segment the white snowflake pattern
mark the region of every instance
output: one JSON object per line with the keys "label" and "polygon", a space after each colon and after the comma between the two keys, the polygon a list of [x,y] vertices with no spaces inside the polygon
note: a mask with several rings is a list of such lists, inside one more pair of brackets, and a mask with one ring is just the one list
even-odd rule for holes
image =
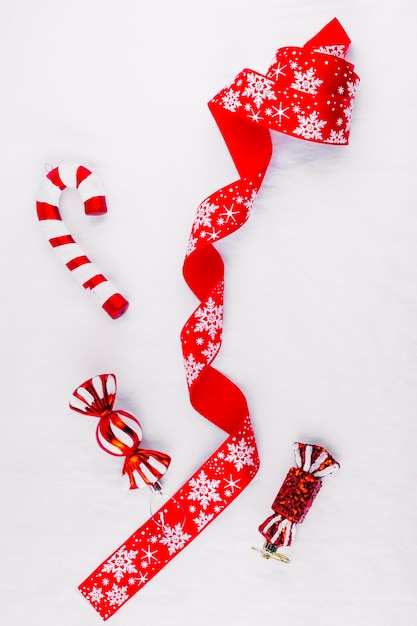
{"label": "white snowflake pattern", "polygon": [[186,543],[191,537],[191,536],[183,532],[182,527],[179,522],[176,526],[172,527],[165,525],[164,528],[164,534],[165,536],[160,539],[161,543],[167,546],[170,555],[171,555],[184,547]]}
{"label": "white snowflake pattern", "polygon": [[127,600],[129,596],[126,592],[127,590],[127,586],[119,587],[114,583],[111,590],[106,592],[110,606],[115,606],[113,605],[121,606],[125,600]]}
{"label": "white snowflake pattern", "polygon": [[119,584],[120,581],[126,573],[136,573],[137,571],[136,567],[132,561],[137,556],[137,551],[131,550],[127,551],[124,544],[103,566],[102,572],[112,573]]}
{"label": "white snowflake pattern", "polygon": [[232,475],[230,473],[229,479],[224,478],[223,480],[227,483],[226,484],[227,489],[225,492],[228,497],[230,497],[230,495],[234,494],[236,488],[240,490],[241,488],[238,484],[240,481],[240,479],[234,479]]}
{"label": "white snowflake pattern", "polygon": [[90,602],[99,603],[100,603],[104,595],[102,592],[102,588],[97,587],[94,585],[91,591],[88,595]]}
{"label": "white snowflake pattern", "polygon": [[322,46],[315,49],[317,52],[331,55],[343,58],[345,54],[345,47],[342,45],[330,45],[328,46]]}
{"label": "white snowflake pattern", "polygon": [[247,211],[247,216],[249,216],[251,211],[252,207],[257,195],[257,191],[256,190],[252,190],[251,194],[248,199],[244,202],[244,206],[246,207]]}
{"label": "white snowflake pattern", "polygon": [[189,483],[191,490],[188,495],[188,499],[198,501],[205,511],[210,503],[213,502],[221,501],[221,498],[217,491],[221,480],[209,479],[208,477],[202,469],[197,478],[192,478]]}
{"label": "white snowflake pattern", "polygon": [[195,317],[199,320],[196,324],[195,328],[195,332],[201,332],[206,331],[212,340],[214,339],[218,331],[222,328],[223,314],[223,305],[216,305],[212,297],[209,297],[204,307],[199,307],[195,313]]}
{"label": "white snowflake pattern", "polygon": [[259,108],[265,99],[270,100],[276,100],[277,98],[273,90],[274,83],[270,80],[254,73],[249,73],[247,76],[247,81],[248,83],[243,93],[243,95],[253,98],[255,105]]}
{"label": "white snowflake pattern", "polygon": [[215,514],[206,514],[201,511],[198,517],[197,518],[193,518],[193,520],[197,525],[197,529],[199,533],[213,518]]}
{"label": "white snowflake pattern", "polygon": [[195,359],[194,355],[192,353],[186,358],[184,358],[184,364],[186,375],[188,386],[198,377],[199,373],[204,367],[204,363],[198,362]]}
{"label": "white snowflake pattern", "polygon": [[240,91],[236,91],[231,88],[225,93],[226,94],[222,97],[222,101],[224,108],[234,113],[238,107],[243,106],[239,98],[240,94]]}
{"label": "white snowflake pattern", "polygon": [[319,119],[316,111],[314,111],[308,116],[298,115],[298,122],[299,126],[294,130],[294,133],[306,139],[313,139],[317,140],[322,139],[322,134],[321,130],[327,122]]}
{"label": "white snowflake pattern", "polygon": [[253,457],[252,457],[254,450],[255,450],[253,446],[249,446],[243,437],[237,444],[227,444],[230,453],[226,456],[225,460],[233,463],[239,472],[245,465],[250,466],[254,465]]}
{"label": "white snowflake pattern", "polygon": [[198,241],[196,237],[190,236],[189,239],[186,252],[186,256],[189,256],[196,248],[197,241]]}
{"label": "white snowflake pattern", "polygon": [[197,209],[196,214],[194,221],[193,228],[194,232],[201,226],[208,227],[208,228],[212,227],[212,215],[219,207],[211,202],[208,198],[201,203]]}
{"label": "white snowflake pattern", "polygon": [[329,143],[339,144],[343,144],[347,143],[347,139],[344,135],[344,133],[343,129],[339,131],[331,130],[330,136],[328,140]]}
{"label": "white snowflake pattern", "polygon": [[349,129],[352,117],[353,111],[353,105],[349,105],[351,106],[345,108],[344,111],[343,111],[346,118],[346,123],[347,129]]}
{"label": "white snowflake pattern", "polygon": [[208,346],[204,351],[203,349],[202,354],[206,357],[208,362],[209,362],[215,357],[219,350],[220,346],[220,342],[214,343],[210,341],[208,342]]}
{"label": "white snowflake pattern", "polygon": [[317,88],[324,82],[320,79],[315,77],[315,72],[314,68],[309,68],[306,72],[298,71],[294,71],[295,81],[291,86],[291,87],[297,90],[314,95],[317,94]]}
{"label": "white snowflake pattern", "polygon": [[349,96],[352,97],[355,95],[358,84],[358,81],[353,82],[349,81],[347,82],[348,92]]}
{"label": "white snowflake pattern", "polygon": [[145,584],[147,582],[148,574],[146,573],[141,573],[143,572],[139,573],[139,578],[135,579],[138,580],[140,584]]}

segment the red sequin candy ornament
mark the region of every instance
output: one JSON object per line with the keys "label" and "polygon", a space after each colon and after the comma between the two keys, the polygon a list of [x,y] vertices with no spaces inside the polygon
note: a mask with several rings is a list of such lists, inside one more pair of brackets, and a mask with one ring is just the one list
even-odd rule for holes
{"label": "red sequin candy ornament", "polygon": [[160,479],[168,469],[171,459],[168,455],[161,452],[139,448],[142,438],[142,431],[139,421],[130,413],[120,410],[113,410],[116,394],[116,378],[114,374],[101,374],[86,381],[75,390],[69,404],[70,408],[77,412],[99,418],[96,433],[97,442],[102,449],[115,456],[126,456],[122,472],[128,479],[130,489],[135,489],[147,486],[153,491],[161,491]]}
{"label": "red sequin candy ornament", "polygon": [[56,254],[72,274],[76,281],[83,286],[85,290],[93,295],[99,304],[111,318],[115,319],[123,315],[129,306],[128,302],[106,278],[90,260],[71,235],[61,217],[59,209],[60,197],[65,189],[72,188],[77,190],[83,202],[86,215],[97,216],[107,213],[107,207],[103,189],[97,176],[88,169],[76,163],[65,163],[49,171],[43,180],[37,194],[37,213],[40,225]]}
{"label": "red sequin candy ornament", "polygon": [[274,514],[267,518],[258,528],[266,541],[260,553],[266,558],[275,558],[289,563],[288,558],[276,552],[279,547],[290,546],[295,536],[297,525],[303,521],[322,485],[322,478],[327,475],[339,469],[339,465],[323,447],[311,444],[305,444],[296,442],[294,446],[294,450],[296,467],[290,469],[272,505]]}

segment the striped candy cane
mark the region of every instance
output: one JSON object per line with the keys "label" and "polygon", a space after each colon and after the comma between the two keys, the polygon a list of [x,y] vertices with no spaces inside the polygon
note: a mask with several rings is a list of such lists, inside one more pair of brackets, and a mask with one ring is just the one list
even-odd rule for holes
{"label": "striped candy cane", "polygon": [[104,276],[88,258],[69,232],[61,217],[59,210],[59,202],[62,192],[67,188],[73,188],[77,189],[84,204],[86,215],[101,215],[107,212],[107,205],[101,184],[96,175],[83,166],[75,163],[65,163],[51,170],[44,179],[37,194],[37,213],[41,226],[54,250],[78,282],[97,299],[101,307],[114,319],[118,318],[127,310],[129,303]]}

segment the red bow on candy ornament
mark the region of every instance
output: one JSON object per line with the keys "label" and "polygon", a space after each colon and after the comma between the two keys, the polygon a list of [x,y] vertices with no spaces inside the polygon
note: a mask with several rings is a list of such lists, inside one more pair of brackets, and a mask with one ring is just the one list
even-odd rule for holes
{"label": "red bow on candy ornament", "polygon": [[123,410],[113,410],[117,388],[115,374],[100,374],[86,381],[75,390],[69,404],[70,408],[77,412],[99,418],[96,433],[97,442],[102,449],[115,456],[126,456],[122,473],[128,477],[130,490],[148,486],[153,491],[161,491],[159,480],[166,473],[172,459],[166,453],[139,448],[142,438],[142,428],[136,417]]}

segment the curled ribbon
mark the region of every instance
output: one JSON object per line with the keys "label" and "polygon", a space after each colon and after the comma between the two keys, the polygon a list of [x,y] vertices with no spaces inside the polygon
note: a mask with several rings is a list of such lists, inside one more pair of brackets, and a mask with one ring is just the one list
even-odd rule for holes
{"label": "curled ribbon", "polygon": [[339,469],[339,463],[333,459],[329,452],[322,447],[317,445],[298,443],[294,443],[294,450],[296,467],[291,467],[272,505],[274,514],[268,517],[259,527],[259,531],[266,541],[261,552],[266,558],[275,553],[277,548],[284,546],[290,546],[295,536],[296,526],[304,520],[314,500],[322,486],[322,478],[327,475]]}
{"label": "curled ribbon", "polygon": [[126,456],[122,473],[128,477],[130,490],[147,486],[154,491],[160,491],[161,487],[159,481],[168,468],[171,460],[169,456],[161,452],[139,448],[142,438],[142,428],[136,417],[125,411],[119,410],[115,411],[113,407],[116,396],[116,378],[114,374],[101,374],[86,381],[75,390],[69,404],[70,408],[77,412],[99,418],[96,433],[97,442],[103,450],[115,456]]}
{"label": "curled ribbon", "polygon": [[[262,182],[272,154],[271,129],[310,141],[342,145],[347,145],[355,89],[358,81],[352,65],[343,59],[351,40],[335,18],[302,48],[279,48],[266,76],[247,69],[240,73],[232,83],[211,100],[209,107],[222,133],[241,178],[212,194],[199,205],[190,235],[183,271],[187,284],[199,300],[199,304],[181,330],[182,349],[191,405],[203,416],[228,434],[225,441],[161,509],[136,531],[79,586],[80,591],[102,617],[107,619],[148,582],[174,557],[178,554],[242,492],[258,471],[259,461],[254,433],[245,396],[235,384],[211,365],[220,349],[223,319],[224,277],[223,260],[213,244],[241,227],[246,221]],[[178,515],[178,503],[187,511],[185,518]]]}

